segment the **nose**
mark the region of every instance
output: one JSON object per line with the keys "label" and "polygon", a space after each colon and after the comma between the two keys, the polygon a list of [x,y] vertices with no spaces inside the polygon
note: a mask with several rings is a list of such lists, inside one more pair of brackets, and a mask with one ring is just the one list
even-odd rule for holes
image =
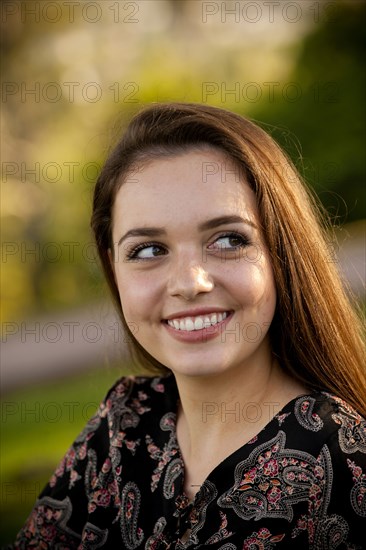
{"label": "nose", "polygon": [[196,262],[189,262],[182,260],[171,271],[167,287],[168,293],[172,296],[182,297],[187,301],[191,300],[201,293],[210,292],[214,287],[214,283],[212,278],[203,266]]}

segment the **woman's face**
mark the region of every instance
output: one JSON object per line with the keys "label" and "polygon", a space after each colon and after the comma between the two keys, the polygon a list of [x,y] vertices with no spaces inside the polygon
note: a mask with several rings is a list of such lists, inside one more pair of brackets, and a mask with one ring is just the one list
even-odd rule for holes
{"label": "woman's face", "polygon": [[273,318],[276,304],[276,292],[269,255],[260,231],[255,195],[238,171],[220,151],[206,148],[150,161],[122,185],[117,194],[113,211],[114,270],[124,316],[139,343],[154,357],[177,374],[188,376],[215,375],[262,361],[269,361],[270,353],[267,332]]}

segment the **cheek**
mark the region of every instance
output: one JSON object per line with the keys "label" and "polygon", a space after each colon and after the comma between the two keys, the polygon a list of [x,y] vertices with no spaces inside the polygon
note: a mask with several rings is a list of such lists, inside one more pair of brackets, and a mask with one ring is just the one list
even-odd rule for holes
{"label": "cheek", "polygon": [[161,286],[158,279],[154,277],[149,277],[144,274],[124,275],[121,271],[117,271],[116,275],[116,279],[121,301],[122,308],[126,321],[132,321],[149,317],[161,303]]}
{"label": "cheek", "polygon": [[266,270],[262,273],[258,270],[258,295],[257,293],[258,306],[263,322],[268,323],[272,322],[276,307],[277,298],[276,291],[276,287],[272,271],[271,269]]}
{"label": "cheek", "polygon": [[244,306],[256,308],[264,308],[263,314],[270,314],[275,309],[276,301],[276,290],[272,271],[267,262],[251,263],[248,262],[235,271],[232,281],[233,287],[238,288],[238,297]]}

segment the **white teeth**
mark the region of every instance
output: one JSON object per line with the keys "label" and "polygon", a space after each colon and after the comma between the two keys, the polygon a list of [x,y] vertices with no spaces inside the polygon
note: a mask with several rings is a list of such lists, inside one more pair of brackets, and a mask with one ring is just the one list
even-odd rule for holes
{"label": "white teeth", "polygon": [[172,327],[178,330],[184,331],[188,331],[201,330],[208,327],[216,324],[222,321],[229,315],[226,311],[222,313],[215,313],[203,316],[195,316],[194,318],[190,317],[168,320],[168,324]]}
{"label": "white teeth", "polygon": [[196,317],[194,321],[194,329],[197,330],[201,330],[205,325],[204,319],[201,317]]}

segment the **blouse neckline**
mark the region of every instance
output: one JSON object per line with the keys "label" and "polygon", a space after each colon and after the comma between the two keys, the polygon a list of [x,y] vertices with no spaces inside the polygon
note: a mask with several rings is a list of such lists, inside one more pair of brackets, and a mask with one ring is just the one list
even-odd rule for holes
{"label": "blouse neckline", "polygon": [[300,394],[289,401],[275,414],[269,420],[254,436],[227,456],[209,472],[205,479],[196,493],[193,501],[187,496],[184,490],[184,486],[185,466],[180,446],[177,437],[177,421],[178,409],[180,401],[179,393],[174,373],[170,373],[165,377],[168,382],[172,384],[173,388],[169,388],[169,392],[174,388],[174,394],[175,410],[171,411],[175,414],[172,429],[172,434],[173,435],[177,453],[176,458],[180,459],[182,467],[182,471],[180,493],[176,500],[176,508],[181,511],[186,511],[195,505],[201,497],[203,487],[217,472],[224,467],[226,463],[236,462],[235,457],[243,454],[243,449],[248,446],[254,443],[266,432],[270,429],[276,420],[283,415],[292,412],[295,403],[298,399],[306,397],[315,397],[320,395],[321,391],[313,390],[315,391]]}

